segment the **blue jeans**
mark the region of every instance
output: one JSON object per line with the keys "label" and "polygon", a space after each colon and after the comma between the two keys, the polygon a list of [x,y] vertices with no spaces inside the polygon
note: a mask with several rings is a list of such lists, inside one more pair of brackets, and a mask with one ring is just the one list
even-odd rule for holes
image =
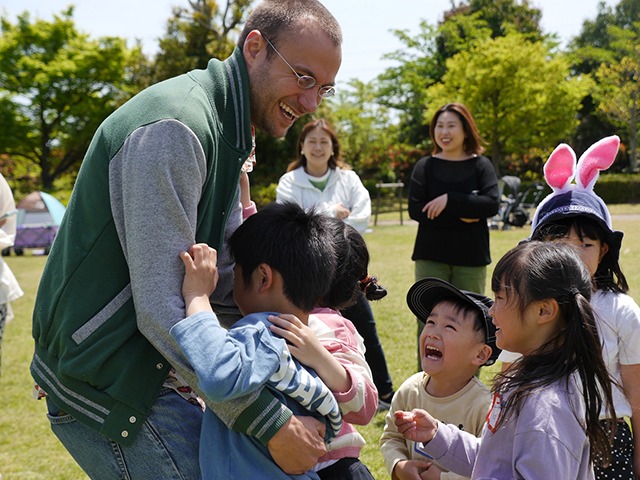
{"label": "blue jeans", "polygon": [[201,408],[188,402],[171,389],[164,389],[159,394],[150,414],[132,446],[126,447],[115,442],[63,412],[47,397],[48,416],[54,433],[79,465],[92,480],[129,480],[170,479],[191,480],[200,478],[198,451],[202,413]]}
{"label": "blue jeans", "polygon": [[374,478],[367,467],[358,458],[342,458],[337,462],[326,468],[318,471],[321,480],[374,480]]}

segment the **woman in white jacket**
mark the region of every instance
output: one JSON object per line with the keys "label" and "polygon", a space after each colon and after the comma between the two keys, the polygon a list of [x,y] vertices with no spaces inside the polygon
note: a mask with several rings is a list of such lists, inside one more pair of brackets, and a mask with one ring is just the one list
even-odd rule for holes
{"label": "woman in white jacket", "polygon": [[[4,177],[0,173],[0,250],[4,250],[13,246],[16,232],[16,211],[14,198],[10,187]],[[1,366],[1,347],[3,334],[6,323],[11,319],[12,315],[9,302],[18,298],[24,294],[9,267],[0,256],[0,368]]]}
{"label": "woman in white jacket", "polygon": [[[276,191],[276,202],[294,202],[306,209],[314,208],[320,213],[341,219],[362,233],[366,230],[371,214],[371,203],[369,194],[357,174],[348,167],[340,158],[340,146],[335,130],[324,118],[308,122],[302,129],[298,143],[299,157],[288,166],[287,172],[280,178]],[[388,409],[394,392],[383,350],[378,337],[374,317],[367,300],[363,295],[355,305],[342,311],[343,315],[354,323],[356,328],[364,340],[366,351],[365,357],[372,371],[373,379],[379,394],[379,408]]]}

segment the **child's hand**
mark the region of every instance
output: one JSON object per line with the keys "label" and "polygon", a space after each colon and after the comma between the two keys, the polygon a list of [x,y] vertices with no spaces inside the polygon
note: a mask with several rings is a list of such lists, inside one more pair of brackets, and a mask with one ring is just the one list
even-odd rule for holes
{"label": "child's hand", "polygon": [[298,361],[305,365],[315,368],[326,350],[321,344],[312,330],[294,315],[290,314],[281,314],[278,316],[269,316],[269,320],[274,324],[269,329],[274,333],[282,337],[288,342],[288,346],[291,353]]}
{"label": "child's hand", "polygon": [[320,342],[310,327],[302,323],[295,315],[281,313],[278,317],[272,315],[268,317],[273,324],[269,329],[274,333],[279,335],[287,341],[290,353],[301,363],[313,369],[332,392],[346,392],[352,387],[351,378],[344,367]]}
{"label": "child's hand", "polygon": [[427,443],[434,437],[437,432],[438,425],[437,420],[424,410],[420,409],[415,409],[410,412],[404,411],[398,411],[394,412],[395,424],[399,432],[406,438],[413,441]]}
{"label": "child's hand", "polygon": [[423,471],[420,475],[420,479],[423,480],[440,480],[441,476],[442,470],[435,465],[431,465],[428,469]]}
{"label": "child's hand", "polygon": [[211,248],[206,244],[196,244],[191,246],[189,252],[181,252],[180,256],[185,266],[185,276],[183,282],[182,291],[188,316],[199,311],[206,310],[210,310],[209,298],[216,288],[218,279],[217,258],[217,253],[215,249]]}
{"label": "child's hand", "polygon": [[341,204],[336,204],[335,206],[336,216],[338,219],[343,220],[347,218],[350,214],[351,213],[349,209],[343,205]]}
{"label": "child's hand", "polygon": [[240,198],[243,208],[247,208],[251,205],[250,190],[250,184],[248,172],[242,171],[240,175],[239,183],[240,187]]}
{"label": "child's hand", "polygon": [[434,466],[432,462],[419,460],[400,460],[395,466],[392,473],[392,478],[395,480],[416,480],[439,479],[440,477],[441,470]]}

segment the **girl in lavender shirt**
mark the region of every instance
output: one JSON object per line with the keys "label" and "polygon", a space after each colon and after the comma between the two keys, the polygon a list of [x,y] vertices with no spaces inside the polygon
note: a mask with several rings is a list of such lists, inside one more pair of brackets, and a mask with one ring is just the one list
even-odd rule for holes
{"label": "girl in lavender shirt", "polygon": [[610,412],[608,419],[615,419],[610,379],[603,360],[593,311],[589,302],[592,288],[591,277],[575,248],[566,244],[553,244],[533,241],[516,246],[496,264],[492,279],[495,302],[489,312],[497,329],[497,347],[522,354],[523,358],[498,376],[493,387],[493,402],[480,438],[459,430],[456,426],[441,423],[423,410],[401,411],[395,413],[396,426],[406,438],[420,443],[415,448],[455,473],[477,479],[594,479],[593,460],[600,454],[606,463],[610,457],[610,441],[606,429],[598,420],[601,407]]}

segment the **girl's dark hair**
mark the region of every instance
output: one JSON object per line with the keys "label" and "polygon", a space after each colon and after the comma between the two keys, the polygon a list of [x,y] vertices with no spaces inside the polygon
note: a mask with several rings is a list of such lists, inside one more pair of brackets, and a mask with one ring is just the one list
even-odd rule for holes
{"label": "girl's dark hair", "polygon": [[483,141],[480,135],[473,117],[467,107],[460,103],[448,103],[437,110],[433,116],[430,125],[430,136],[434,146],[431,154],[434,155],[441,152],[442,150],[435,140],[435,127],[441,114],[445,112],[453,112],[459,117],[462,123],[465,136],[463,147],[466,153],[479,155],[486,150],[482,145]]}
{"label": "girl's dark hair", "polygon": [[602,243],[606,243],[609,247],[609,251],[602,258],[593,277],[596,288],[600,290],[626,294],[629,290],[627,281],[618,262],[619,251],[618,242],[611,239],[612,233],[605,230],[597,221],[586,216],[577,215],[562,219],[554,220],[539,226],[532,236],[533,240],[551,241],[564,239],[573,227],[581,241],[585,237],[598,240]]}
{"label": "girl's dark hair", "polygon": [[342,161],[340,154],[340,145],[338,139],[337,134],[332,126],[327,120],[321,119],[317,119],[309,122],[303,126],[297,143],[298,153],[297,159],[290,163],[287,168],[287,172],[294,170],[301,166],[306,167],[307,159],[301,152],[305,139],[310,132],[316,128],[320,128],[331,138],[333,154],[328,161],[329,168],[334,169],[338,167],[342,169],[349,169],[350,167]]}
{"label": "girl's dark hair", "polygon": [[586,433],[591,445],[590,460],[601,457],[606,463],[610,459],[612,439],[607,430],[599,421],[599,415],[604,405],[611,428],[616,420],[612,397],[611,380],[603,359],[601,345],[590,300],[592,285],[591,277],[576,248],[568,244],[531,241],[522,243],[505,254],[495,267],[492,278],[492,291],[505,293],[507,302],[512,302],[522,313],[533,301],[555,299],[560,307],[559,326],[554,337],[532,354],[524,356],[505,372],[497,375],[493,388],[494,392],[511,391],[502,411],[517,415],[527,397],[533,390],[543,388],[563,378],[568,384],[574,371],[579,377],[586,408]]}
{"label": "girl's dark hair", "polygon": [[327,218],[327,222],[331,225],[337,257],[337,265],[335,274],[328,292],[324,295],[320,302],[320,306],[337,309],[349,306],[356,302],[358,295],[364,294],[368,300],[378,300],[387,294],[386,289],[377,283],[376,279],[367,273],[370,256],[364,240],[360,233],[353,227],[336,218]]}

